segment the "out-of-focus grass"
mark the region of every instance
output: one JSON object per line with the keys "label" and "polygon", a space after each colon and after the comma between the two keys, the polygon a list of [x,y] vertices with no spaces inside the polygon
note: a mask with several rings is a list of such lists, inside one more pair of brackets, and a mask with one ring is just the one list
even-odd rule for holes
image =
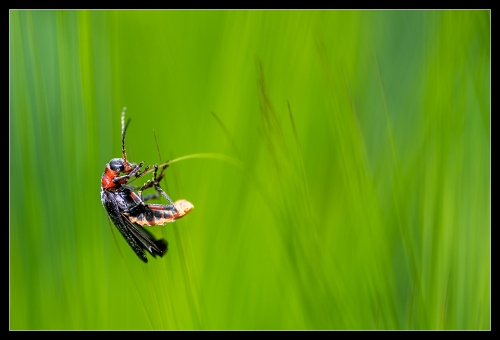
{"label": "out-of-focus grass", "polygon": [[[484,11],[10,11],[10,329],[490,329],[490,12]],[[173,199],[186,198],[196,206],[192,213],[170,225],[152,228],[153,233],[170,241],[167,256],[144,264],[138,260],[108,220],[99,198],[99,179],[108,160],[120,156],[120,112],[124,105],[132,121],[127,133],[127,154],[131,160],[150,164],[194,153],[216,153],[242,161],[243,169],[219,158],[194,158],[175,163],[168,169],[164,187]]]}

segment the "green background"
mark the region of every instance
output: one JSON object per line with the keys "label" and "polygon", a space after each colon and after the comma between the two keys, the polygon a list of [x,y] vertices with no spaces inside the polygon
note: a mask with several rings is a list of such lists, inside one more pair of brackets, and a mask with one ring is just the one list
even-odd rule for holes
{"label": "green background", "polygon": [[[55,329],[171,329],[194,330],[229,329],[247,330],[282,329],[490,329],[491,260],[490,69],[490,11],[145,11],[14,11],[10,11],[10,172],[9,195],[10,330]],[[131,122],[127,134],[127,155],[131,161],[152,164],[191,154],[213,154],[177,162],[168,168],[163,187],[174,200],[185,198],[196,207],[188,216],[171,224],[150,228],[155,235],[169,240],[168,255],[142,264],[109,221],[100,201],[100,179],[107,161],[121,156],[120,113],[125,105]]]}

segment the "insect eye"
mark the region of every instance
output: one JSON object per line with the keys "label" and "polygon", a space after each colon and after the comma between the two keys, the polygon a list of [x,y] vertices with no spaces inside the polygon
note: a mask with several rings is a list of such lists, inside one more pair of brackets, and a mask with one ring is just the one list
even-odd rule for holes
{"label": "insect eye", "polygon": [[117,172],[123,172],[124,168],[123,160],[120,158],[113,158],[109,163],[110,169]]}

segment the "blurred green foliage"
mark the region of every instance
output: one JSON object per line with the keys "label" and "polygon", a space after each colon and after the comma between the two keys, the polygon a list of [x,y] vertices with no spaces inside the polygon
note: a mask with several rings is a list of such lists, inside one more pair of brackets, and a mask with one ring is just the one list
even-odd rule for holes
{"label": "blurred green foliage", "polygon": [[[11,10],[10,15],[10,202],[10,330],[83,329],[245,329],[490,329],[491,258],[490,207],[490,11],[276,11],[157,10],[87,11]],[[99,199],[100,179],[106,162],[121,155],[120,112],[125,105],[131,122],[127,134],[127,154],[132,161],[151,164],[190,154],[213,153],[236,159],[243,167],[215,158],[192,158],[170,166],[163,186],[173,199],[186,198],[196,206],[188,216],[170,225],[151,228],[153,233],[170,241],[167,256],[142,264],[110,223]]]}

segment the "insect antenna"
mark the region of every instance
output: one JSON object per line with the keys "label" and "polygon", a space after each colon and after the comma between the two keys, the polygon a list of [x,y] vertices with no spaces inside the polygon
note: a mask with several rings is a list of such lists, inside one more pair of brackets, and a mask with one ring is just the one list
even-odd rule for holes
{"label": "insect antenna", "polygon": [[[161,166],[155,166],[155,168],[161,168],[161,171],[159,176],[157,177],[157,174],[155,169],[154,175],[155,181],[158,178],[159,181],[163,181],[165,183],[165,187],[168,191],[168,185],[164,176],[165,170],[169,165],[168,161],[160,167]],[[153,133],[158,153],[158,156],[161,164],[162,160],[161,153],[155,131],[153,128]],[[173,205],[174,204],[170,197],[166,193],[162,193],[158,191],[162,196],[166,198],[169,203]]]}
{"label": "insect antenna", "polygon": [[126,158],[125,143],[125,133],[128,126],[131,120],[130,117],[125,125],[125,117],[126,107],[124,107],[122,113],[121,119],[122,131],[122,149],[123,159],[126,163],[127,162]]}
{"label": "insect antenna", "polygon": [[162,159],[158,143],[155,131],[154,130],[153,128],[153,132],[156,145],[157,149],[160,162],[161,164],[162,160]]}
{"label": "insect antenna", "polygon": [[[153,128],[153,133],[156,145],[157,150],[160,163],[162,163],[162,159],[160,150],[156,135],[156,134]],[[166,180],[163,176],[166,168],[168,165],[164,166],[161,166],[161,171],[160,176],[162,176],[162,179],[165,184],[165,187],[168,191],[168,186]],[[168,164],[167,162],[166,164]]]}

